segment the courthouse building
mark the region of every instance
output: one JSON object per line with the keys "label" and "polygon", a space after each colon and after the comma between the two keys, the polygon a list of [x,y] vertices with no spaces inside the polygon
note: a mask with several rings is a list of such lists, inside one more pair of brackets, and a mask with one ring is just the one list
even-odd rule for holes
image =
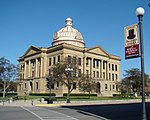
{"label": "courthouse building", "polygon": [[[73,28],[72,23],[73,23],[71,18],[67,18],[65,22],[66,22],[66,26],[54,33],[53,41],[52,42],[52,46],[47,48],[43,47],[30,46],[27,50],[23,55],[24,56],[19,57],[18,62],[19,62],[18,67],[19,76],[18,77],[18,95],[22,95],[32,93],[45,93],[49,92],[49,91],[46,86],[47,80],[46,82],[46,77],[49,73],[51,67],[59,62],[63,61],[64,58],[69,57],[71,58],[76,57],[78,65],[77,75],[78,73],[85,74],[90,74],[92,78],[95,82],[97,87],[97,91],[95,92],[99,95],[106,96],[111,96],[120,92],[120,57],[118,56],[112,55],[105,51],[102,47],[98,46],[97,46],[90,48],[85,47],[85,43],[84,43],[82,35],[77,29]],[[67,93],[67,88],[64,86],[59,84],[58,80],[54,85],[52,91],[53,92],[57,94],[55,95],[63,95],[63,93]],[[73,92],[75,93],[79,93],[78,86]]]}

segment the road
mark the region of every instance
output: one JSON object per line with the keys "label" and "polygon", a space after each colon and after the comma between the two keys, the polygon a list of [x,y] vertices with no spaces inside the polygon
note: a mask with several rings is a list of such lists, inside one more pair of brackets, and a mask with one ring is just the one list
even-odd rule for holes
{"label": "road", "polygon": [[[133,103],[131,104],[118,104],[100,105],[89,105],[71,106],[64,106],[56,108],[49,108],[49,109],[65,114],[69,115],[73,117],[75,117],[80,120],[87,120],[86,118],[82,118],[82,115],[85,116],[93,117],[95,119],[91,119],[94,120],[98,118],[101,119],[106,120],[110,119],[111,120],[141,120],[141,112],[142,108],[141,103]],[[150,102],[148,103],[146,103],[147,119],[148,120],[150,120]],[[102,119],[105,118],[107,119]]]}
{"label": "road", "polygon": [[[0,106],[0,120],[141,120],[141,103],[131,103],[129,104],[121,104],[93,105],[76,105],[74,106],[68,105],[57,107],[35,107],[31,106],[25,107],[5,106]],[[150,102],[148,103],[146,103],[147,115],[147,120],[150,120]]]}
{"label": "road", "polygon": [[33,107],[4,107],[6,106],[2,107],[1,105],[0,110],[0,120],[79,120],[77,119],[72,117],[65,114],[64,114],[54,111],[43,108]]}

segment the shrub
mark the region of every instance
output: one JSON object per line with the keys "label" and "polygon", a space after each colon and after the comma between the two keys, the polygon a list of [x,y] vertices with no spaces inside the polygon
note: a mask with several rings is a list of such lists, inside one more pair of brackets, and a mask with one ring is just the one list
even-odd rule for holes
{"label": "shrub", "polygon": [[113,94],[113,97],[133,97],[135,95],[131,93],[126,94],[128,93],[123,93],[121,94]]}
{"label": "shrub", "polygon": [[[83,97],[88,96],[97,96],[97,94],[84,94],[80,93],[82,94],[78,93],[80,94],[76,93],[73,93],[69,95],[72,96],[85,96]],[[63,96],[66,97],[67,95],[67,93],[64,93]]]}
{"label": "shrub", "polygon": [[122,97],[122,94],[113,94],[113,97]]}
{"label": "shrub", "polygon": [[[12,96],[17,95],[17,93],[5,93],[6,96]],[[3,93],[0,93],[0,97],[4,96],[3,95]]]}
{"label": "shrub", "polygon": [[[28,95],[35,96],[50,96],[50,93],[31,93]],[[51,93],[51,96],[56,96],[56,94],[55,93]]]}

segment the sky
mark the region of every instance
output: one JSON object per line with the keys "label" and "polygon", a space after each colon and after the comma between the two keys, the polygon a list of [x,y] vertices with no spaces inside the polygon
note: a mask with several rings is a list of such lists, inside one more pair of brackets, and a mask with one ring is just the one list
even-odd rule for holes
{"label": "sky", "polygon": [[82,34],[86,47],[90,48],[95,46],[99,46],[109,53],[121,57],[121,80],[123,77],[124,71],[133,68],[137,68],[141,69],[141,65],[140,58],[137,58],[125,60],[124,49],[124,27],[139,23],[138,22],[138,19],[135,13],[137,7],[142,7],[145,9],[145,13],[143,17],[143,29],[144,49],[145,73],[150,74],[150,63],[149,65],[150,57],[150,8],[148,5],[150,2],[150,0],[0,0],[0,57],[4,57],[10,60],[14,64],[18,65],[18,58],[24,54],[31,45],[39,47],[50,47],[53,40],[53,34],[60,29],[65,26],[65,21],[68,17],[72,18],[73,22],[73,27],[80,31]]}

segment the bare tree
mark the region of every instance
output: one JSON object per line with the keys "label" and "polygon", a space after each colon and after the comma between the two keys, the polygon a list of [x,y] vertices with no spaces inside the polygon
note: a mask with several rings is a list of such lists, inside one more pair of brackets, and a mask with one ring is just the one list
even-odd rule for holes
{"label": "bare tree", "polygon": [[0,83],[2,87],[3,91],[3,98],[5,98],[5,94],[7,89],[10,87],[11,81],[17,80],[17,67],[13,64],[11,64],[9,60],[4,57],[1,57],[0,60],[0,80],[1,82]]}
{"label": "bare tree", "polygon": [[91,75],[82,75],[82,76],[79,82],[79,90],[84,92],[88,92],[89,94],[89,98],[90,96],[90,95],[92,91],[95,92],[96,90],[96,85],[95,81],[93,81],[91,77],[89,76]]}

